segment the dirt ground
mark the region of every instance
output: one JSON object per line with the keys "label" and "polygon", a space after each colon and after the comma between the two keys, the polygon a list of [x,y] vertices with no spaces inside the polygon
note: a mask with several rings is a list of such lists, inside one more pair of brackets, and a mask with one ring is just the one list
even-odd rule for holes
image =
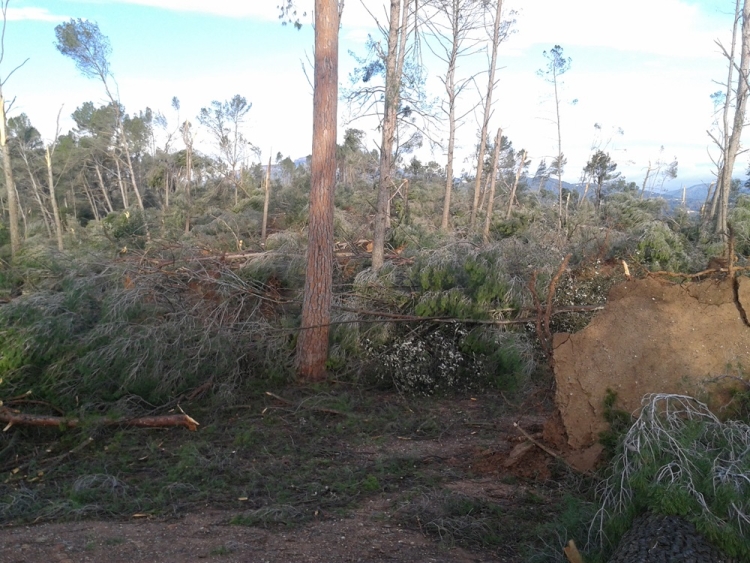
{"label": "dirt ground", "polygon": [[[487,399],[446,400],[434,415],[444,427],[431,437],[394,436],[345,453],[366,464],[393,458],[412,460],[426,474],[441,477],[444,490],[490,503],[508,513],[507,527],[529,525],[513,519],[518,511],[536,510],[541,521],[561,498],[550,493],[562,462],[524,438],[514,424],[518,423],[534,440],[559,453],[573,465],[591,469],[596,456],[576,464],[570,446],[587,447],[602,428],[602,401],[607,389],[617,390],[620,406],[633,411],[643,393],[694,391],[696,384],[687,377],[719,376],[731,365],[747,362],[747,325],[737,304],[750,301],[744,277],[736,293],[730,284],[717,279],[683,286],[652,279],[629,282],[615,287],[605,311],[597,315],[587,328],[574,335],[558,335],[556,342],[557,401],[564,417],[538,402],[533,408],[520,407],[523,416],[506,415],[497,420],[479,413]],[[259,527],[231,524],[232,518],[242,515],[241,503],[193,507],[173,518],[155,518],[142,514],[123,519],[11,525],[0,528],[0,563],[108,562],[112,563],[198,561],[289,563],[304,562],[520,562],[525,560],[517,545],[463,548],[424,528],[418,511],[408,512],[409,504],[420,504],[420,491],[406,486],[362,497],[356,506],[336,513],[315,513],[317,518],[299,525]],[[521,506],[528,496],[538,499],[538,509]],[[405,524],[404,513],[417,515]],[[297,411],[293,421],[305,423]],[[707,337],[719,339],[709,347]],[[718,356],[706,350],[722,350]]]}
{"label": "dirt ground", "polygon": [[639,410],[643,396],[650,393],[673,393],[690,395],[705,401],[719,414],[731,398],[720,391],[728,385],[734,385],[750,363],[750,331],[745,311],[750,305],[750,280],[742,276],[734,280],[718,277],[701,281],[678,284],[666,279],[648,278],[624,282],[613,287],[609,294],[605,309],[595,316],[587,327],[574,334],[555,334],[555,369],[557,404],[560,409],[571,448],[582,449],[594,444],[600,432],[607,428],[604,416],[604,399],[610,389],[617,394],[617,407],[631,413]]}
{"label": "dirt ground", "polygon": [[[413,526],[405,526],[396,514],[410,500],[400,497],[398,491],[368,497],[357,507],[340,515],[328,514],[315,521],[297,526],[265,528],[230,524],[232,517],[242,514],[240,510],[218,510],[209,507],[170,519],[139,517],[113,521],[89,520],[0,527],[0,563],[51,563],[96,562],[119,563],[147,562],[156,563],[180,561],[186,563],[204,561],[288,563],[305,562],[441,562],[448,563],[481,562],[524,562],[514,546],[487,551],[461,548]],[[435,439],[416,440],[396,439],[359,451],[358,455],[375,459],[381,456],[408,456],[437,474],[457,470],[472,477],[452,481],[446,485],[451,491],[477,499],[487,499],[509,509],[533,490],[542,498],[553,458],[536,448],[523,447],[524,440],[514,426],[514,421],[541,440],[547,415],[534,414],[487,423],[467,424],[455,431],[447,432]],[[473,408],[478,404],[468,400],[460,407]]]}

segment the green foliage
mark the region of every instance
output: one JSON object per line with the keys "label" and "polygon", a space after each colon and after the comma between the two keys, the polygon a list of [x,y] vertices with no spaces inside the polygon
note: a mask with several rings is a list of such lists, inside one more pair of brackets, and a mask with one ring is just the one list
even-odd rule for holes
{"label": "green foliage", "polygon": [[415,262],[410,274],[413,283],[422,291],[415,306],[415,312],[421,316],[445,316],[455,318],[488,318],[493,309],[513,307],[515,304],[511,295],[510,286],[504,274],[501,253],[493,248],[467,252],[463,256],[460,252],[444,252],[421,258]]}
{"label": "green foliage", "polygon": [[[602,490],[602,505],[595,520],[596,526],[604,532],[600,542],[613,544],[635,515],[647,510],[668,515],[679,515],[693,522],[699,530],[727,554],[744,560],[750,557],[750,544],[744,531],[750,508],[750,429],[743,423],[732,421],[721,423],[704,404],[686,396],[656,394],[645,397],[639,419],[632,425],[618,447],[618,453],[611,465],[611,474]],[[614,400],[610,393],[607,405]]]}
{"label": "green foliage", "polygon": [[609,426],[608,430],[600,432],[599,437],[599,442],[605,447],[605,456],[609,459],[615,456],[620,447],[626,433],[632,425],[632,415],[625,411],[615,408],[617,394],[609,388],[607,390],[604,401],[603,415]]}
{"label": "green foliage", "polygon": [[653,270],[682,271],[687,268],[688,260],[684,247],[683,239],[680,234],[673,231],[664,222],[653,221],[646,225],[637,248],[637,256]]}
{"label": "green foliage", "polygon": [[130,210],[110,213],[102,222],[103,232],[118,244],[122,244],[134,248],[144,248],[146,240],[146,225],[144,216],[141,212]]}
{"label": "green foliage", "polygon": [[132,408],[129,397],[135,396],[153,405],[163,403],[206,382],[213,382],[219,394],[238,390],[247,377],[263,377],[271,372],[290,367],[277,356],[288,345],[280,332],[278,340],[269,335],[265,319],[251,315],[261,301],[248,296],[258,294],[259,284],[245,281],[227,271],[217,277],[184,267],[178,272],[110,268],[99,273],[73,270],[52,289],[17,298],[0,309],[0,324],[6,328],[0,334],[0,376],[9,395],[32,390],[35,397],[48,401],[65,411],[111,409],[124,414]]}
{"label": "green foliage", "polygon": [[604,211],[605,222],[620,230],[633,232],[641,230],[649,223],[653,221],[661,215],[665,207],[665,202],[661,199],[641,199],[633,192],[617,192],[607,196]]}
{"label": "green foliage", "polygon": [[735,234],[735,252],[742,255],[746,255],[750,254],[750,196],[745,195],[741,195],[738,199],[735,206],[729,211],[729,222],[733,227]]}

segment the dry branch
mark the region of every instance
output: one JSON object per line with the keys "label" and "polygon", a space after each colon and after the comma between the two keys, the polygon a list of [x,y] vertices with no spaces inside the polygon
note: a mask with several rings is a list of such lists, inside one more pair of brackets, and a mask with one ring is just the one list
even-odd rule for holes
{"label": "dry branch", "polygon": [[[107,419],[100,419],[93,422],[94,425],[103,426],[128,426],[152,428],[183,426],[192,431],[196,431],[199,423],[186,414],[152,416],[133,418]],[[6,426],[2,431],[6,431],[15,425],[73,428],[81,424],[80,419],[45,415],[27,414],[12,410],[6,407],[0,407],[0,422],[5,422]]]}
{"label": "dry branch", "polygon": [[553,307],[554,296],[557,283],[565,270],[572,255],[568,254],[564,258],[557,271],[551,280],[548,287],[546,304],[544,310],[536,288],[537,272],[533,271],[528,286],[534,302],[536,313],[535,326],[538,339],[543,350],[551,363],[552,359],[552,343],[553,339],[550,328],[550,318],[554,312]]}
{"label": "dry branch", "polygon": [[574,541],[571,539],[568,543],[563,549],[564,554],[570,563],[585,563]]}

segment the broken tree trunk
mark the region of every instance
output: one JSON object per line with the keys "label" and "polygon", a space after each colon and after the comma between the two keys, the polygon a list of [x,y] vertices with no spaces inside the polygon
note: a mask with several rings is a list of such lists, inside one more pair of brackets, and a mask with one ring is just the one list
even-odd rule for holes
{"label": "broken tree trunk", "polygon": [[[182,414],[113,419],[101,419],[95,422],[94,425],[105,426],[128,426],[154,428],[182,426],[192,431],[196,431],[199,423],[184,413]],[[80,419],[56,416],[25,414],[6,407],[0,407],[0,422],[7,423],[3,431],[8,431],[13,425],[19,425],[72,428],[80,425]]]}

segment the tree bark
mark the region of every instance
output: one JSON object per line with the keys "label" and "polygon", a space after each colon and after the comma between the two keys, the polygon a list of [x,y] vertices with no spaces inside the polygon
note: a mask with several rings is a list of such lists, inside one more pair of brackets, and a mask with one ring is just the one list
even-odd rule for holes
{"label": "tree bark", "polygon": [[525,165],[526,155],[526,151],[522,150],[518,167],[514,180],[514,182],[510,192],[508,206],[506,214],[506,220],[510,219],[512,215],[512,211],[514,202],[516,195],[517,188],[523,169]]}
{"label": "tree bark", "polygon": [[297,373],[301,379],[309,381],[322,380],[326,375],[332,297],[334,192],[336,175],[337,131],[339,7],[337,0],[315,0],[315,56],[313,112],[313,131],[307,261],[302,310],[301,329],[297,343],[296,356]]}
{"label": "tree bark", "polygon": [[497,132],[495,143],[493,158],[492,173],[489,194],[489,198],[487,204],[484,228],[483,231],[483,239],[485,244],[489,242],[489,233],[493,211],[498,166],[502,141],[502,128],[499,128]]}
{"label": "tree bark", "polygon": [[58,249],[60,252],[64,251],[62,229],[62,223],[56,198],[53,174],[52,169],[52,161],[49,146],[46,146],[45,159],[47,167],[51,207],[52,207],[54,220],[56,237]]}
{"label": "tree bark", "polygon": [[34,192],[35,199],[37,200],[46,230],[50,239],[53,237],[50,225],[49,211],[45,206],[41,197],[39,186],[31,169],[29,160],[25,149],[22,149],[21,154],[23,160]]}
{"label": "tree bark", "polygon": [[11,259],[14,259],[21,247],[21,239],[19,231],[19,206],[12,171],[12,164],[10,152],[7,142],[7,121],[4,96],[0,84],[0,149],[2,153],[5,182],[7,196],[9,217],[9,228],[11,244]]}
{"label": "tree bark", "polygon": [[744,124],[748,94],[749,90],[748,79],[750,72],[750,0],[744,0],[742,12],[742,30],[740,64],[735,103],[735,112],[731,131],[726,148],[717,190],[719,201],[718,213],[716,225],[716,233],[726,239],[728,235],[727,225],[729,196],[731,187],[733,169],[740,143],[740,139]]}
{"label": "tree bark", "polygon": [[114,211],[112,203],[108,193],[108,191],[103,179],[100,166],[99,166],[98,162],[94,161],[95,170],[97,175],[102,193],[105,200],[108,212],[111,213]]}
{"label": "tree bark", "polygon": [[264,247],[266,242],[267,236],[267,224],[269,204],[270,197],[271,175],[271,156],[269,159],[265,181],[265,185],[264,204],[262,222],[262,231],[261,236]]}
{"label": "tree bark", "polygon": [[470,229],[474,228],[478,211],[484,160],[484,156],[486,148],[486,141],[492,109],[492,97],[495,85],[495,75],[497,60],[497,54],[501,38],[500,35],[502,11],[502,0],[496,0],[497,4],[495,18],[493,24],[492,52],[489,73],[487,93],[485,99],[485,106],[480,141],[479,152],[477,162],[477,169],[475,181],[473,202],[470,217]]}
{"label": "tree bark", "polygon": [[386,228],[390,197],[390,187],[392,183],[393,161],[393,147],[395,138],[406,47],[408,15],[412,0],[390,0],[388,51],[386,58],[386,75],[384,109],[380,155],[380,171],[377,208],[374,227],[372,261],[372,269],[377,272],[384,264],[384,251]]}

